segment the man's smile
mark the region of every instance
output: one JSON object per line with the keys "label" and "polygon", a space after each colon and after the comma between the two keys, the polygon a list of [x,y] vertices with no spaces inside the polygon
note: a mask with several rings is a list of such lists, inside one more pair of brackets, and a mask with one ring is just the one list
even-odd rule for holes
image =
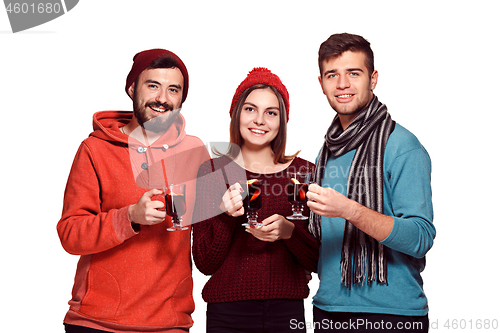
{"label": "man's smile", "polygon": [[167,112],[172,110],[172,108],[171,106],[167,104],[153,103],[148,103],[147,106],[154,112],[152,113],[156,115],[159,114],[163,114]]}
{"label": "man's smile", "polygon": [[347,102],[351,101],[354,97],[356,95],[352,94],[342,94],[340,95],[336,95],[335,98],[340,102]]}

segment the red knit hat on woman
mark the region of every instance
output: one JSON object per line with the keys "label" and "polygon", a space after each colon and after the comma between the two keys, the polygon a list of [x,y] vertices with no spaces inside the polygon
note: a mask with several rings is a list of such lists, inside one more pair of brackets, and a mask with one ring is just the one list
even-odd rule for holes
{"label": "red knit hat on woman", "polygon": [[[161,57],[166,57],[172,59],[176,66],[181,72],[183,76],[184,82],[182,102],[184,102],[187,96],[189,84],[189,78],[188,74],[187,69],[181,59],[177,55],[170,51],[162,49],[153,49],[140,52],[135,55],[133,59],[134,63],[127,77],[126,82],[125,90],[127,94],[129,88],[135,81],[140,74],[142,72],[150,66],[153,61]],[[131,98],[133,97],[129,95]]]}
{"label": "red knit hat on woman", "polygon": [[261,67],[257,67],[250,71],[246,78],[240,84],[236,90],[232,100],[230,112],[231,117],[238,100],[245,90],[257,84],[262,84],[270,86],[276,88],[283,98],[285,103],[287,123],[289,118],[289,96],[288,92],[286,88],[283,84],[278,76],[272,73],[269,69]]}

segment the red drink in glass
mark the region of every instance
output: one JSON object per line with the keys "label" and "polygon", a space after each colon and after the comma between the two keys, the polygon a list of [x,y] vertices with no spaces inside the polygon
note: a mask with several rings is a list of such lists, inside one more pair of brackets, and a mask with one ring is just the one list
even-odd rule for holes
{"label": "red drink in glass", "polygon": [[291,216],[287,216],[287,219],[292,220],[305,220],[309,217],[302,215],[302,211],[303,211],[307,202],[306,194],[308,190],[308,185],[310,181],[311,174],[308,172],[288,172],[288,176],[290,177],[290,183],[288,184],[287,191],[288,199],[292,206],[292,210],[293,214]]}
{"label": "red drink in glass", "polygon": [[258,214],[258,210],[260,210],[262,204],[261,189],[261,182],[257,179],[252,179],[247,181],[246,188],[244,188],[245,192],[245,197],[243,201],[244,207],[246,211],[247,215],[248,222],[243,224],[244,226],[253,225],[262,225],[262,223],[257,222]]}
{"label": "red drink in glass", "polygon": [[183,194],[174,193],[170,193],[165,196],[166,206],[166,211],[168,215],[174,218],[177,218],[184,215],[186,212],[186,204],[185,195]]}
{"label": "red drink in glass", "polygon": [[297,182],[297,183],[294,182],[293,184],[289,184],[288,191],[288,199],[291,204],[294,205],[300,204],[305,205],[307,201],[306,193],[308,190],[308,185],[304,183]]}
{"label": "red drink in glass", "polygon": [[172,184],[164,189],[165,196],[166,210],[167,215],[171,216],[173,226],[167,229],[168,231],[172,231],[187,230],[188,228],[181,225],[182,220],[182,216],[186,213],[186,192],[185,194],[186,184]]}

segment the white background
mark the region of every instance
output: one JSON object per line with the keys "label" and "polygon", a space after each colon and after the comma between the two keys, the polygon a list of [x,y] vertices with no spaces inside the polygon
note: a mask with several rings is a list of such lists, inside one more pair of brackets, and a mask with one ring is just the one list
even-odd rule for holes
{"label": "white background", "polygon": [[[499,68],[498,5],[496,1],[300,1],[182,1],[148,0],[141,1],[83,0],[63,17],[23,32],[12,34],[5,10],[0,9],[0,32],[1,182],[0,301],[2,305],[0,325],[5,332],[63,332],[62,320],[67,310],[78,257],[67,254],[61,246],[55,229],[60,217],[65,184],[76,149],[92,130],[91,115],[100,110],[131,110],[133,104],[123,90],[134,53],[151,48],[169,48],[184,60],[190,75],[189,95],[182,111],[187,120],[187,131],[207,141],[228,140],[230,102],[236,87],[253,67],[264,65],[280,76],[291,94],[288,153],[301,149],[301,157],[314,161],[326,130],[334,115],[318,85],[317,53],[320,43],[333,33],[348,32],[362,35],[372,43],[379,80],[375,93],[388,107],[393,118],[416,135],[431,155],[433,166],[433,197],[437,235],[434,246],[427,256],[427,267],[423,274],[430,310],[430,320],[437,333],[451,331],[444,327],[447,320],[466,320],[468,328],[457,331],[493,331],[474,328],[478,320],[499,320],[498,234],[499,178],[498,174]],[[205,304],[199,295],[207,278],[194,269],[196,308],[192,332],[205,332]],[[318,281],[316,275],[310,285],[312,295],[316,292]],[[306,312],[311,321],[311,301],[309,297]]]}

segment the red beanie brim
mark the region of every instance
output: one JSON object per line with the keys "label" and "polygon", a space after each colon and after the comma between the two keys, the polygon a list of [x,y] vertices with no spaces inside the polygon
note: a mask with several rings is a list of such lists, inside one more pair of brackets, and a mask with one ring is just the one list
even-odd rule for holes
{"label": "red beanie brim", "polygon": [[[176,63],[183,76],[184,82],[182,102],[184,102],[187,96],[189,84],[189,78],[188,74],[187,69],[181,59],[177,55],[170,51],[163,49],[153,49],[140,52],[135,55],[133,59],[134,62],[130,71],[127,77],[126,82],[125,90],[127,94],[129,88],[135,81],[140,74],[141,73],[150,66],[153,61],[160,57],[164,56],[172,58]],[[129,95],[132,99],[134,97]]]}

